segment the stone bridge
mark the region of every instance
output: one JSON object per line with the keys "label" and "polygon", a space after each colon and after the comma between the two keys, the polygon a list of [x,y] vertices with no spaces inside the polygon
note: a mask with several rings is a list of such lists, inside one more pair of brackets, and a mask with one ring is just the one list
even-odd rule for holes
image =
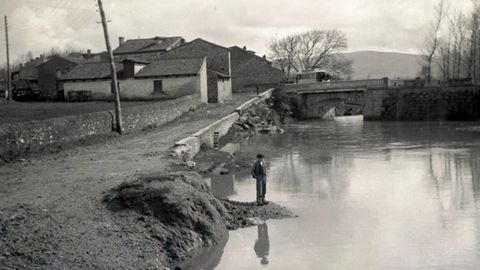
{"label": "stone bridge", "polygon": [[365,89],[336,89],[334,90],[325,90],[303,91],[296,92],[293,96],[299,111],[299,117],[302,119],[307,119],[318,118],[325,119],[336,116],[345,114],[354,109],[361,112],[365,103],[364,98],[364,93]]}
{"label": "stone bridge", "polygon": [[324,119],[347,114],[362,114],[365,103],[365,96],[364,92],[368,89],[378,89],[388,87],[388,78],[376,79],[348,81],[321,82],[317,83],[293,84],[284,85],[285,91],[291,96],[297,107],[300,119],[306,119],[319,118]]}
{"label": "stone bridge", "polygon": [[450,87],[429,87],[407,86],[400,88],[388,88],[388,78],[351,81],[341,81],[301,84],[287,84],[282,87],[297,106],[300,119],[311,119],[315,118],[326,119],[335,116],[351,114],[363,114],[365,120],[408,120],[412,121],[435,120],[480,120],[480,86],[470,85]]}

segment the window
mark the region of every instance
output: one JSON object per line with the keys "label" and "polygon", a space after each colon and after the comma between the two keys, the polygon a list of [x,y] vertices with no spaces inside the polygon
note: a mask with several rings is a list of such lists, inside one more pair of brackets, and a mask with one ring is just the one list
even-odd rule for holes
{"label": "window", "polygon": [[154,94],[161,93],[163,93],[163,84],[162,80],[154,80]]}

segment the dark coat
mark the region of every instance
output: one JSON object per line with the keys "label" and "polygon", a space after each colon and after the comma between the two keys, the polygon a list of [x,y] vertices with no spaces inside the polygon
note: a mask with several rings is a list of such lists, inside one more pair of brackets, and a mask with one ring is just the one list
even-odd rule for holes
{"label": "dark coat", "polygon": [[257,178],[257,176],[265,176],[267,175],[267,171],[265,165],[265,163],[263,163],[263,167],[260,161],[258,161],[254,163],[251,173],[253,178]]}

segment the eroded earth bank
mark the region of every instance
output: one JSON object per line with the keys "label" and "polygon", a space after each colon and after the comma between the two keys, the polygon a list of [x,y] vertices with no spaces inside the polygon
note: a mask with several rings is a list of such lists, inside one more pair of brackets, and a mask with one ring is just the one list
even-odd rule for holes
{"label": "eroded earth bank", "polygon": [[[254,225],[260,219],[294,217],[293,212],[272,202],[264,206],[257,206],[251,202],[236,202],[216,197],[211,191],[205,179],[209,174],[225,173],[250,166],[252,159],[239,153],[233,155],[212,149],[204,149],[195,159],[196,167],[168,155],[174,141],[191,134],[200,128],[229,113],[238,105],[239,101],[217,107],[203,106],[162,127],[124,136],[111,141],[70,149],[65,151],[6,164],[0,168],[2,182],[0,204],[0,267],[8,269],[160,269],[179,268],[178,263],[189,259],[193,250],[223,243],[228,239],[228,230]],[[271,108],[276,106],[271,99],[248,110],[232,128],[230,134],[221,140],[224,145],[228,140],[243,139],[256,134],[281,131],[276,126],[283,118]]]}

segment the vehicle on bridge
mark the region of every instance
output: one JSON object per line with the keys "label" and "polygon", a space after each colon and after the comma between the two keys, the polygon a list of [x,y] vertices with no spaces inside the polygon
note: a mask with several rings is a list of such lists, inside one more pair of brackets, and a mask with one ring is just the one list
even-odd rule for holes
{"label": "vehicle on bridge", "polygon": [[332,77],[332,76],[329,71],[324,70],[316,69],[314,70],[305,70],[300,73],[299,72],[296,76],[296,83],[306,83],[325,82],[329,82]]}

